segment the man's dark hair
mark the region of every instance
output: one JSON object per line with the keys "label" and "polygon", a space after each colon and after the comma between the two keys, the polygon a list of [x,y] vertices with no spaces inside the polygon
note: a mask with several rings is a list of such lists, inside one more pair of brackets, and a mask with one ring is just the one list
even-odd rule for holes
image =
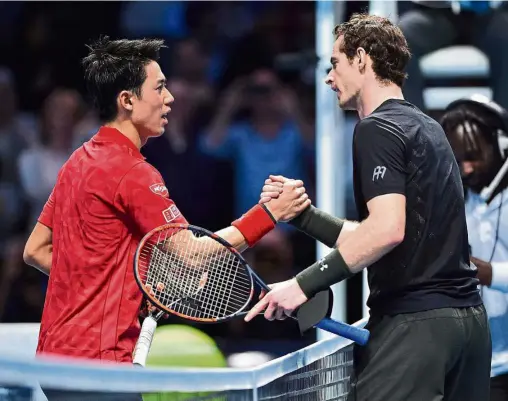
{"label": "man's dark hair", "polygon": [[342,36],[343,40],[341,51],[345,53],[348,59],[352,61],[359,47],[363,47],[372,60],[373,69],[379,81],[386,83],[392,82],[401,87],[407,77],[405,69],[411,55],[407,42],[401,30],[390,22],[387,18],[371,15],[354,13],[349,21],[339,24],[334,29],[335,40]]}
{"label": "man's dark hair", "polygon": [[133,91],[137,96],[141,96],[141,87],[146,78],[145,66],[151,62],[159,60],[159,53],[164,44],[163,40],[153,39],[125,40],[111,40],[105,35],[92,44],[87,46],[90,52],[82,61],[85,72],[85,81],[88,92],[103,121],[112,121],[118,114],[116,99],[119,93],[124,90]]}
{"label": "man's dark hair", "polygon": [[498,129],[504,129],[502,122],[483,106],[474,104],[463,104],[446,111],[442,116],[440,120],[440,123],[447,134],[466,122],[477,125],[479,130],[485,138],[492,140],[494,137],[494,132]]}

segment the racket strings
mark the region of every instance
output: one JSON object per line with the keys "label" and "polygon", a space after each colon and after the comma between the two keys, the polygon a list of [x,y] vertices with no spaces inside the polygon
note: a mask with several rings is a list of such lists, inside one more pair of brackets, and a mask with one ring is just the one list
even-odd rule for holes
{"label": "racket strings", "polygon": [[198,238],[187,235],[181,235],[183,229],[177,232],[173,229],[160,231],[146,243],[140,253],[138,261],[138,274],[146,288],[151,290],[153,296],[163,305],[175,312],[196,319],[218,319],[227,317],[242,309],[249,301],[251,297],[251,278],[245,267],[236,255],[217,241],[210,238]]}

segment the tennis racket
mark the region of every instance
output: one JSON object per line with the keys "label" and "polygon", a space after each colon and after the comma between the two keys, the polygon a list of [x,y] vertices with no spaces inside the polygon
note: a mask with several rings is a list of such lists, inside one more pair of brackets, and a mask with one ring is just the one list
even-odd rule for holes
{"label": "tennis racket", "polygon": [[[168,313],[187,319],[203,323],[221,323],[246,314],[257,290],[271,291],[270,289],[250,267],[240,253],[226,241],[215,234],[202,228],[186,224],[166,224],[153,230],[143,237],[136,251],[134,266],[135,278],[142,292],[154,307],[143,322],[140,335],[134,351],[133,364],[145,366],[146,361],[158,321],[164,315]],[[364,329],[351,326],[326,317],[313,326],[355,341],[363,346],[368,341],[369,331]]]}

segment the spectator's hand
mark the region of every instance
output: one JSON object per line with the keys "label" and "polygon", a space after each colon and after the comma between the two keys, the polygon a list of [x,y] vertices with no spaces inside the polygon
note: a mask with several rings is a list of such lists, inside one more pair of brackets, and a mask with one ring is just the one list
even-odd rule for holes
{"label": "spectator's hand", "polygon": [[470,259],[472,263],[477,266],[478,270],[477,276],[481,284],[486,286],[490,286],[492,282],[492,267],[491,263],[485,261],[472,256],[471,257]]}
{"label": "spectator's hand", "polygon": [[264,310],[265,311],[264,315],[266,319],[271,321],[275,319],[280,320],[284,320],[287,316],[291,316],[294,310],[307,301],[307,298],[294,278],[286,281],[270,285],[271,290],[263,296],[260,300],[243,319],[248,322],[249,321]]}
{"label": "spectator's hand", "polygon": [[300,108],[297,96],[296,96],[295,92],[289,89],[281,89],[278,95],[279,97],[279,103],[281,107],[282,112],[289,118],[296,120],[300,112]]}
{"label": "spectator's hand", "polygon": [[270,211],[276,220],[280,222],[287,222],[299,214],[308,207],[311,203],[301,180],[288,180],[282,184],[282,191],[277,198],[269,200],[265,205]]}

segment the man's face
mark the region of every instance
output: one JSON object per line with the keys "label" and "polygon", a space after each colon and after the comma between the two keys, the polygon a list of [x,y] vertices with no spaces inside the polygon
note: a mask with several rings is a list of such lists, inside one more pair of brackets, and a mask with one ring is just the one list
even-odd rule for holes
{"label": "man's face", "polygon": [[331,57],[332,68],[326,78],[326,83],[332,90],[336,92],[339,105],[342,109],[349,110],[356,110],[361,86],[364,78],[358,65],[359,59],[356,55],[351,62],[348,58],[345,53],[341,51],[341,47],[343,40],[343,36],[339,36],[339,38],[335,41]]}
{"label": "man's face", "polygon": [[464,184],[468,188],[476,193],[480,193],[483,188],[489,185],[501,167],[502,161],[493,140],[486,137],[485,133],[481,131],[476,123],[468,121],[464,121],[463,123],[446,133],[460,168]]}
{"label": "man's face", "polygon": [[131,118],[134,125],[136,127],[141,138],[145,140],[150,137],[156,137],[162,135],[168,122],[168,114],[171,110],[170,105],[175,100],[166,87],[166,79],[157,62],[153,61],[145,66],[146,75],[146,79],[141,88],[141,97],[133,95],[131,99],[132,105],[132,111]]}

